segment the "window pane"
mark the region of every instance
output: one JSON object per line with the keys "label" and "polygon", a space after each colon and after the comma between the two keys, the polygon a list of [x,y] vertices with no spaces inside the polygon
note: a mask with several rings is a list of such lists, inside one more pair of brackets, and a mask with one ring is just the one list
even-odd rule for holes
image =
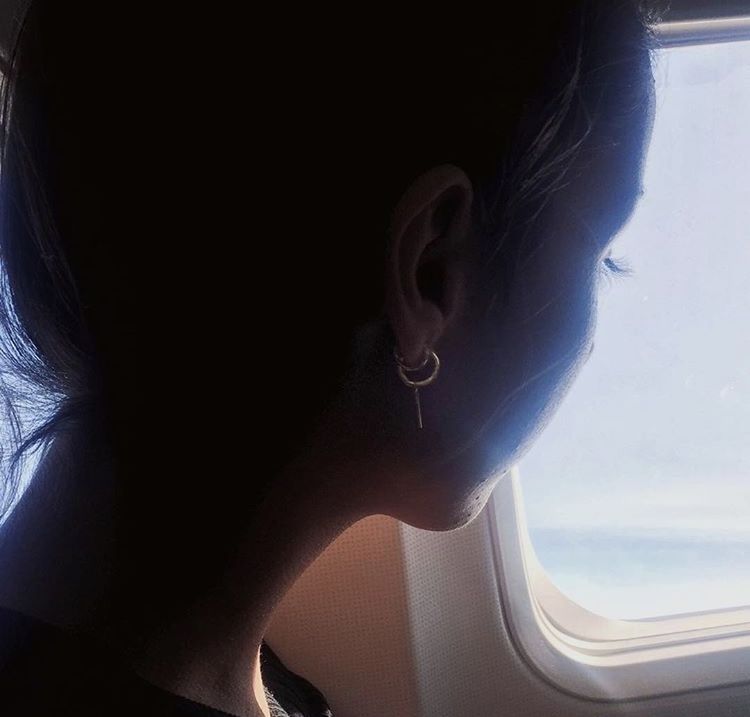
{"label": "window pane", "polygon": [[530,535],[541,562],[560,589],[582,606],[611,618],[636,618],[750,605],[750,41],[669,49],[657,55],[657,115],[645,170],[645,194],[632,219],[614,243],[613,257],[624,257],[633,275],[603,281],[595,351],[553,422],[520,466]]}

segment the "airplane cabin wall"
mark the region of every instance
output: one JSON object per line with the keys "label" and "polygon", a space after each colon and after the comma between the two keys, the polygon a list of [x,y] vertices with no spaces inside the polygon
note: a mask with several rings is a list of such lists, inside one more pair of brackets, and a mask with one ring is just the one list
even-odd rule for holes
{"label": "airplane cabin wall", "polygon": [[590,701],[561,692],[529,666],[515,648],[504,617],[495,576],[487,510],[468,526],[445,534],[416,530],[384,516],[371,517],[350,528],[306,571],[278,608],[266,638],[290,668],[311,680],[328,697],[335,717],[589,717],[746,717],[750,712],[750,685],[745,685],[623,703]]}

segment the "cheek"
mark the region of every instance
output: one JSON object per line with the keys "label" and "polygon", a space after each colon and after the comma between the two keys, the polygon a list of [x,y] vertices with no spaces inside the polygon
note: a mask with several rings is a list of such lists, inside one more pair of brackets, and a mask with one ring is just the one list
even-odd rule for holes
{"label": "cheek", "polygon": [[497,385],[491,398],[497,402],[486,428],[484,449],[488,458],[486,469],[505,470],[519,459],[551,418],[590,353],[595,322],[597,274],[590,261],[567,267],[558,263],[552,271],[546,267],[535,273],[530,272],[520,284],[509,305],[509,318],[503,321],[501,337],[497,344]]}
{"label": "cheek", "polygon": [[510,308],[515,331],[522,343],[524,353],[517,358],[521,363],[537,372],[549,372],[551,381],[557,384],[578,362],[580,352],[589,350],[595,322],[597,294],[600,276],[599,265],[599,253],[589,242],[581,240],[574,230],[562,232],[546,243],[546,251],[540,251],[519,280],[518,292],[514,293]]}
{"label": "cheek", "polygon": [[544,283],[544,288],[537,293],[537,299],[521,309],[517,332],[523,337],[525,353],[520,359],[526,366],[540,372],[549,372],[555,381],[576,366],[581,352],[588,351],[592,340],[595,325],[597,278],[595,271],[560,272]]}
{"label": "cheek", "polygon": [[448,530],[469,523],[481,510],[499,477],[520,459],[550,418],[589,354],[595,314],[596,271],[583,263],[567,270],[558,263],[552,271],[545,265],[535,272],[529,271],[497,315],[488,317],[457,338],[454,345],[444,347],[446,367],[461,366],[462,370],[446,371],[439,390],[424,393],[425,413],[440,424],[431,446],[446,443],[440,450],[431,451],[414,502],[405,500],[397,517],[412,525],[433,530]]}

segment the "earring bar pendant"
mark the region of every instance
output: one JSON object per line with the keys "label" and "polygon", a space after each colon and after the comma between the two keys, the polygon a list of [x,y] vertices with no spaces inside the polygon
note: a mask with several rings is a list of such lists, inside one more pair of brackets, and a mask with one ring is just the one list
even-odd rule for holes
{"label": "earring bar pendant", "polygon": [[[418,366],[410,367],[405,364],[403,359],[399,354],[396,348],[394,348],[394,354],[396,361],[398,374],[404,384],[408,387],[414,390],[415,401],[417,412],[418,428],[423,430],[423,421],[419,389],[432,384],[437,377],[440,370],[440,361],[437,355],[432,349],[425,348],[425,358],[420,362]],[[423,371],[431,361],[433,362],[433,366],[428,376],[422,379],[410,378],[406,373],[413,373]]]}

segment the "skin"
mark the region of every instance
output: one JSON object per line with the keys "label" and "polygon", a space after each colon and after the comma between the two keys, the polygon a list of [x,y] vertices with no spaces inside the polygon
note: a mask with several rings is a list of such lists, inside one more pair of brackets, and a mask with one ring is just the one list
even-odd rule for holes
{"label": "skin", "polygon": [[[502,346],[531,345],[537,363],[522,363],[518,354],[509,349],[499,364],[482,365],[483,329],[466,311],[470,268],[462,259],[446,267],[445,304],[439,307],[421,296],[416,284],[419,258],[433,242],[469,242],[471,187],[464,173],[456,167],[441,166],[421,177],[401,199],[394,226],[392,259],[387,270],[389,312],[402,354],[415,361],[424,345],[437,347],[445,368],[438,382],[423,391],[424,431],[416,430],[412,394],[391,377],[385,380],[400,392],[399,439],[373,445],[368,438],[347,429],[351,418],[331,411],[318,428],[312,450],[278,475],[268,507],[245,534],[236,556],[210,600],[195,604],[147,640],[145,649],[131,661],[137,673],[165,689],[237,715],[269,715],[259,667],[259,646],[276,605],[307,566],[350,525],[368,515],[382,513],[426,529],[447,530],[467,524],[480,512],[497,480],[518,458],[544,422],[590,352],[598,268],[605,246],[594,248],[579,240],[549,244],[529,269],[525,284],[536,288],[533,303],[522,309],[511,302],[500,322]],[[77,437],[61,440],[42,468],[40,479],[13,517],[2,544],[2,604],[60,625],[93,625],[107,590],[105,572],[111,543],[106,516],[112,512],[111,471],[95,454],[86,461],[72,458]],[[434,450],[429,443],[454,431],[474,432],[490,421],[470,448],[456,452],[456,443]],[[87,580],[57,579],[54,592],[41,589],[44,576],[70,569],[70,554],[77,555]],[[461,199],[446,231],[435,234],[434,214],[449,195]],[[79,499],[83,488],[96,484],[100,488],[84,502]],[[515,399],[512,412],[497,411],[504,399]],[[96,526],[87,525],[92,509],[104,518]],[[61,456],[68,455],[67,470],[60,471]],[[467,372],[467,356],[479,367]],[[88,530],[70,530],[83,523]],[[490,381],[493,391],[481,390]]]}
{"label": "skin", "polygon": [[[162,688],[236,715],[268,715],[259,663],[259,647],[276,605],[303,571],[349,526],[368,515],[385,514],[423,529],[450,530],[467,524],[480,513],[497,481],[518,460],[547,421],[591,351],[599,275],[609,241],[631,213],[640,191],[641,161],[650,131],[652,110],[645,107],[615,144],[607,121],[601,121],[570,171],[568,184],[556,193],[542,220],[542,240],[522,268],[506,299],[491,315],[480,309],[483,281],[472,216],[475,188],[461,167],[440,164],[421,175],[404,192],[394,209],[384,274],[386,320],[400,353],[410,365],[418,364],[428,346],[438,353],[443,364],[438,380],[421,392],[425,429],[417,430],[413,393],[399,381],[391,355],[384,362],[377,340],[383,325],[361,326],[354,337],[356,364],[352,372],[366,374],[368,381],[346,381],[314,428],[306,450],[274,476],[264,509],[252,517],[211,595],[194,601],[154,629],[136,622],[118,626],[117,635],[138,635],[137,646],[121,644],[135,672]],[[101,454],[85,428],[58,437],[31,489],[0,534],[0,604],[55,624],[107,634],[112,586],[107,568],[113,560],[112,516],[117,509],[116,484],[140,464],[137,441],[122,441],[115,456]],[[439,290],[425,293],[419,274],[427,263],[438,268]],[[113,357],[124,346],[111,345]],[[88,277],[105,284],[108,277]],[[187,462],[174,469],[189,471]]]}

